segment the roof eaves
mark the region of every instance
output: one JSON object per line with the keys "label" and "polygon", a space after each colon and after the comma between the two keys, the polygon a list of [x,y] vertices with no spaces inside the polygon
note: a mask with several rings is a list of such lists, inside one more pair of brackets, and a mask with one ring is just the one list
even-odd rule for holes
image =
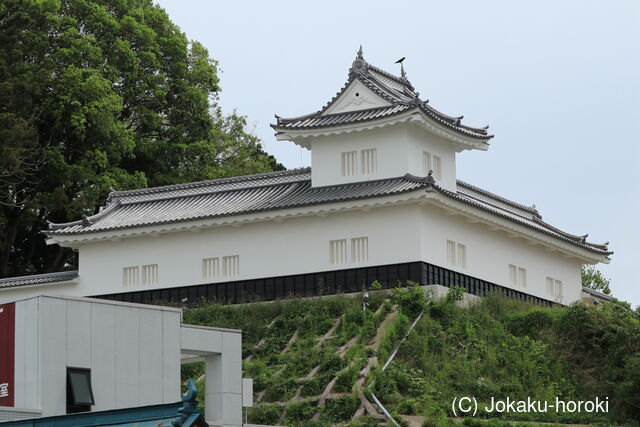
{"label": "roof eaves", "polygon": [[425,102],[420,104],[420,109],[428,116],[432,118],[438,123],[455,130],[461,134],[479,139],[486,140],[484,142],[494,137],[494,135],[489,135],[487,131],[488,127],[484,128],[475,128],[461,124],[460,121],[463,117],[463,116],[453,118],[445,115],[429,105]]}
{"label": "roof eaves", "polygon": [[66,271],[31,275],[11,277],[0,279],[0,289],[5,288],[9,288],[26,286],[50,284],[70,281],[78,277],[78,270]]}
{"label": "roof eaves", "polygon": [[78,220],[65,223],[48,223],[49,228],[41,232],[46,235],[57,234],[56,230],[77,226],[89,225],[94,224],[120,205],[122,203],[121,198],[126,196],[141,195],[197,188],[202,187],[240,182],[245,182],[262,179],[308,173],[311,171],[310,167],[306,167],[273,172],[262,173],[210,180],[148,188],[118,191],[114,191],[109,194],[108,203],[102,210],[93,216]]}
{"label": "roof eaves", "polygon": [[515,202],[491,192],[481,188],[473,185],[461,180],[457,180],[457,184],[475,191],[509,205],[522,210],[527,211],[534,215],[539,215],[538,211],[533,207],[528,206]]}
{"label": "roof eaves", "polygon": [[188,189],[207,186],[249,181],[277,177],[308,173],[312,170],[309,166],[303,168],[287,169],[287,170],[238,176],[193,182],[146,188],[130,190],[115,191],[110,194],[114,197],[117,197],[160,192]]}
{"label": "roof eaves", "polygon": [[602,292],[595,290],[585,286],[582,287],[583,292],[585,292],[593,296],[609,301],[614,301],[617,299],[610,294],[606,294]]}
{"label": "roof eaves", "polygon": [[581,248],[600,255],[610,255],[614,253],[613,251],[608,251],[608,248],[602,248],[598,245],[591,244],[582,239],[577,240],[571,235],[553,227],[547,228],[546,223],[542,222],[539,226],[534,226],[525,221],[514,218],[498,210],[498,208],[493,209],[481,203],[468,199],[434,184],[431,186],[444,195],[450,198],[489,212],[523,226],[543,233],[552,236]]}
{"label": "roof eaves", "polygon": [[[79,235],[144,227],[187,222],[197,220],[204,220],[216,218],[223,218],[227,217],[286,209],[320,205],[325,204],[368,199],[406,193],[407,192],[418,190],[420,187],[369,194],[341,197],[339,189],[349,187],[355,187],[363,185],[363,183],[349,183],[322,187],[314,187],[314,190],[332,188],[337,191],[331,193],[332,197],[326,200],[320,200],[282,205],[269,206],[246,210],[241,212],[235,212],[183,218],[176,220],[165,220],[152,222],[144,224],[128,224],[121,226],[115,226],[107,229],[89,230],[75,230],[71,231],[57,230],[48,234],[57,236],[72,235]],[[392,182],[401,181],[406,178],[404,177],[390,179],[386,178],[366,182],[369,184],[385,181]]]}

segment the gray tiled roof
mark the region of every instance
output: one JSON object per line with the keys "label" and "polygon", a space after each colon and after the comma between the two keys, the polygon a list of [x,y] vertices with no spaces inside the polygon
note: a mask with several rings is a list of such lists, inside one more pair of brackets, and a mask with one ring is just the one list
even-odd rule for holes
{"label": "gray tiled roof", "polygon": [[613,301],[617,300],[612,295],[603,293],[587,287],[583,286],[582,288],[583,292],[584,292],[593,296],[600,299],[608,301]]}
{"label": "gray tiled roof", "polygon": [[544,222],[536,209],[516,203],[458,180],[458,192],[452,192],[431,184],[425,178],[408,175],[400,177],[319,187],[311,187],[311,168],[284,171],[153,188],[127,191],[112,192],[106,207],[97,214],[89,218],[64,224],[51,224],[47,235],[76,235],[123,229],[222,217],[353,200],[375,198],[422,189],[436,191],[448,197],[483,210],[599,254],[610,254],[606,245],[599,245],[586,242],[585,236],[575,236],[557,229]]}
{"label": "gray tiled roof", "polygon": [[[312,129],[364,122],[393,116],[410,110],[421,111],[442,126],[449,128],[460,134],[485,141],[493,137],[487,133],[487,128],[477,128],[466,126],[461,123],[462,116],[456,117],[445,115],[429,105],[427,100],[421,100],[418,94],[406,77],[397,77],[379,68],[367,63],[359,53],[349,74],[349,79],[339,92],[321,110],[301,117],[287,118],[277,117],[277,123],[270,125],[278,132],[289,130],[297,130]],[[389,102],[391,106],[356,111],[331,114],[324,114],[327,110],[340,96],[353,80],[358,80],[375,93]]]}
{"label": "gray tiled roof", "polygon": [[47,234],[83,234],[118,229],[162,224],[236,215],[281,209],[384,196],[419,189],[421,184],[402,177],[340,185],[311,188],[311,168],[288,171],[271,173],[248,177],[244,180],[216,180],[200,183],[112,193],[107,207],[101,212],[85,221],[76,221],[68,224],[53,224]]}
{"label": "gray tiled roof", "polygon": [[76,269],[71,271],[67,271],[32,275],[0,279],[0,289],[14,287],[34,285],[52,284],[70,281],[78,277],[78,272]]}

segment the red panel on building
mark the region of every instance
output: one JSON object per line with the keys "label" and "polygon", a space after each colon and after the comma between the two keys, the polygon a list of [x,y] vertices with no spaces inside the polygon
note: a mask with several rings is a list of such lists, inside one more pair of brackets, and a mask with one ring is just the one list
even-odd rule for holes
{"label": "red panel on building", "polygon": [[14,407],[14,383],[15,349],[15,303],[0,305],[0,406],[10,407]]}

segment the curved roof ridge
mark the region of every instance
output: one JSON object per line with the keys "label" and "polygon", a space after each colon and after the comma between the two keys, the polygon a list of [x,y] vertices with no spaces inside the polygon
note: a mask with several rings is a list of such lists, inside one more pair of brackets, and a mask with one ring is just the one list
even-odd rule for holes
{"label": "curved roof ridge", "polygon": [[379,110],[393,109],[394,108],[398,106],[396,105],[392,105],[388,106],[378,106],[352,111],[346,111],[334,113],[326,114],[321,117],[326,118],[336,117],[342,115],[346,115],[360,113],[364,113],[373,112]]}
{"label": "curved roof ridge", "polygon": [[414,90],[414,88],[409,80],[405,78],[399,77],[380,68],[370,63],[367,63],[369,68],[373,69],[373,71],[378,73],[397,82],[398,83],[411,89],[412,90]]}
{"label": "curved roof ridge", "polygon": [[7,288],[37,285],[54,285],[58,283],[68,282],[78,277],[79,273],[78,270],[69,270],[67,271],[62,271],[49,273],[35,274],[4,278],[0,279],[0,288]]}
{"label": "curved roof ridge", "polygon": [[111,201],[108,199],[106,206],[97,213],[91,216],[85,216],[81,219],[65,223],[56,223],[48,222],[48,230],[55,230],[73,226],[77,225],[81,225],[86,222],[90,224],[100,220],[101,218],[105,216],[113,210],[120,206],[120,200]]}
{"label": "curved roof ridge", "polygon": [[460,130],[460,129],[475,133],[480,135],[488,139],[494,138],[494,135],[489,135],[487,131],[488,127],[484,128],[477,128],[462,124],[461,121],[464,116],[459,116],[457,117],[448,115],[439,111],[425,102],[420,104],[420,108],[428,115],[432,117],[435,116],[442,121],[447,125],[455,129]]}
{"label": "curved roof ridge", "polygon": [[47,273],[34,274],[19,276],[10,277],[4,278],[0,278],[0,284],[10,282],[29,279],[50,278],[56,278],[61,276],[64,277],[69,276],[73,276],[78,274],[78,270],[69,270],[67,271],[63,271]]}
{"label": "curved roof ridge", "polygon": [[285,124],[291,122],[302,120],[314,117],[322,113],[323,110],[318,110],[318,111],[303,115],[295,117],[285,118],[279,116],[275,116],[277,120],[278,124]]}
{"label": "curved roof ridge", "polygon": [[172,184],[164,186],[160,186],[138,189],[117,191],[111,192],[109,197],[118,197],[132,195],[152,193],[194,188],[205,186],[248,181],[267,178],[300,174],[310,172],[310,167],[297,168],[280,171],[267,172],[254,174],[222,178],[200,181],[177,184]]}
{"label": "curved roof ridge", "polygon": [[[232,188],[215,189],[189,194],[172,194],[165,196],[160,196],[148,199],[127,201],[120,203],[123,205],[150,203],[179,199],[207,196],[217,194],[242,191],[248,187],[230,187]],[[300,179],[281,182],[269,183],[253,185],[249,188],[253,189],[258,189],[292,185],[297,183],[310,181],[310,178],[300,178]]]}
{"label": "curved roof ridge", "polygon": [[[385,93],[386,97],[390,97],[389,101],[393,103],[402,103],[411,102],[412,98],[405,94],[400,92],[394,88],[389,86],[373,75],[370,74],[366,76],[360,77],[360,81],[362,81],[371,89],[376,93],[380,94]],[[368,81],[365,83],[366,80],[371,80],[373,84]],[[384,88],[384,91],[380,90]]]}
{"label": "curved roof ridge", "polygon": [[550,229],[558,233],[565,235],[565,236],[583,244],[596,247],[603,248],[603,250],[608,250],[608,242],[604,244],[599,244],[595,243],[587,242],[586,238],[588,237],[588,234],[582,235],[575,235],[561,230],[557,228],[542,220],[541,217],[534,217],[533,221],[542,225],[545,227]]}
{"label": "curved roof ridge", "polygon": [[[90,225],[98,221],[114,210],[122,204],[130,204],[135,202],[123,202],[122,198],[129,196],[142,195],[166,192],[204,187],[212,185],[218,185],[239,182],[246,182],[274,177],[300,175],[310,172],[311,167],[293,169],[232,177],[170,185],[138,189],[118,191],[114,191],[109,194],[106,204],[99,212],[91,216],[65,223],[48,223],[48,230],[57,230],[82,225],[87,221]],[[156,197],[148,201],[168,200],[178,197],[185,197],[185,195],[175,195],[167,197]],[[213,191],[208,191],[207,193],[216,193]]]}
{"label": "curved roof ridge", "polygon": [[[492,213],[496,215],[516,223],[568,242],[577,246],[597,253],[601,253],[608,256],[615,253],[602,245],[587,243],[584,236],[575,236],[558,229],[538,219],[535,215],[532,220],[533,224],[529,222],[517,219],[502,212],[495,210],[496,207],[491,208],[477,201],[467,199],[459,194],[443,188],[434,183],[433,187],[442,194],[451,198]],[[577,240],[575,237],[579,237]]]}
{"label": "curved roof ridge", "polygon": [[438,115],[445,120],[449,121],[454,122],[457,120],[461,120],[464,116],[453,116],[443,113],[430,105],[428,102],[423,102],[422,105],[425,108]]}
{"label": "curved roof ridge", "polygon": [[484,194],[485,195],[492,197],[500,201],[510,205],[517,208],[527,211],[535,215],[539,215],[539,212],[533,207],[524,205],[501,196],[484,189],[468,183],[464,181],[458,179],[456,184],[466,187]]}

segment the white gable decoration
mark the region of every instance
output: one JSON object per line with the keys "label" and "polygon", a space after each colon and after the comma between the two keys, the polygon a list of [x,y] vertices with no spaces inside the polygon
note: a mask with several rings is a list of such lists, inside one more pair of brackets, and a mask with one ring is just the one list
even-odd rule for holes
{"label": "white gable decoration", "polygon": [[379,107],[390,107],[392,104],[373,92],[358,80],[353,80],[347,88],[321,115],[325,115],[363,110]]}

